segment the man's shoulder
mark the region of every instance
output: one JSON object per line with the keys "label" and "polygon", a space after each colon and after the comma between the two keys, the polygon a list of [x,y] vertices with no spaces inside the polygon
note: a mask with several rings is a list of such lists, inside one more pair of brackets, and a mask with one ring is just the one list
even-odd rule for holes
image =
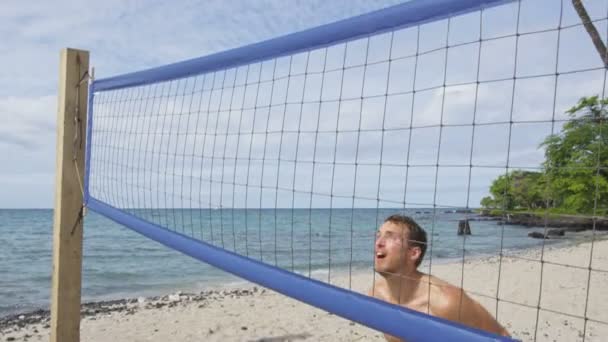
{"label": "man's shoulder", "polygon": [[462,292],[462,289],[446,281],[441,279],[434,276],[428,275],[428,281],[432,284],[431,289],[438,295],[442,298],[451,298],[457,296],[459,297]]}
{"label": "man's shoulder", "polygon": [[432,292],[430,298],[434,299],[431,303],[432,310],[440,316],[448,316],[458,310],[462,302],[464,293],[462,289],[436,277],[430,276],[429,280],[433,286],[430,287]]}
{"label": "man's shoulder", "polygon": [[386,287],[386,282],[381,280],[382,279],[376,279],[373,283],[371,288],[368,289],[368,295],[371,296],[378,298],[383,298],[382,293],[385,291]]}

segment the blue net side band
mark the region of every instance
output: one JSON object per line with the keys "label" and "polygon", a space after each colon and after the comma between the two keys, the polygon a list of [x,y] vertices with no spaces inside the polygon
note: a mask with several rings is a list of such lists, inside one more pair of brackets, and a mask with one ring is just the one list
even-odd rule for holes
{"label": "blue net side band", "polygon": [[380,331],[411,341],[512,341],[511,339],[476,330],[435,317],[431,317],[409,309],[383,302],[379,300],[295,274],[239,255],[166,229],[136,217],[89,197],[88,208],[108,218],[168,247],[240,277],[293,298]]}
{"label": "blue net side band", "polygon": [[91,157],[92,135],[93,131],[93,109],[94,99],[93,84],[89,84],[88,101],[87,110],[88,112],[86,125],[86,134],[85,157],[85,164],[84,187],[84,204],[86,207],[87,202],[90,197],[89,188],[90,173]]}
{"label": "blue net side band", "polygon": [[199,74],[232,68],[239,66],[323,47],[367,36],[371,34],[377,34],[400,28],[417,25],[431,21],[439,20],[444,18],[510,2],[514,0],[413,0],[408,2],[366,14],[299,32],[234,49],[206,56],[151,69],[98,80],[93,83],[93,91],[110,90],[143,85],[176,79]]}

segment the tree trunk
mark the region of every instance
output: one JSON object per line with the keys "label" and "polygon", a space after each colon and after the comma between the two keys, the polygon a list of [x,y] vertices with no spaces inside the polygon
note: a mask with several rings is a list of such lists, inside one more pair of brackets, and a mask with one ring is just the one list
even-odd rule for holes
{"label": "tree trunk", "polygon": [[583,24],[591,39],[603,62],[605,67],[608,67],[608,54],[604,43],[596,28],[590,18],[584,6],[580,0],[572,0],[573,5],[576,11],[581,19]]}

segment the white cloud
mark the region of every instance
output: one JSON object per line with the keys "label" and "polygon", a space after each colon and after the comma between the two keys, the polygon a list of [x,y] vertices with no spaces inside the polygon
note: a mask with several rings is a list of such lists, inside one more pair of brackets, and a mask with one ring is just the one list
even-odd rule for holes
{"label": "white cloud", "polygon": [[[97,77],[105,77],[196,57],[263,40],[359,14],[400,2],[396,0],[373,2],[357,0],[291,2],[275,1],[202,1],[186,0],[173,2],[121,1],[74,2],[66,0],[40,3],[5,1],[0,4],[0,34],[3,38],[0,55],[2,77],[0,83],[0,152],[8,156],[0,167],[0,176],[4,185],[17,175],[22,179],[35,178],[45,184],[51,182],[54,165],[56,98],[59,49],[66,46],[90,50]],[[442,110],[445,124],[470,124],[475,103],[475,87],[470,85],[438,89],[415,93],[414,126],[438,125]],[[543,79],[517,80],[513,116],[516,121],[547,119],[552,112],[555,87],[551,76]],[[383,101],[353,101],[343,104],[338,122],[337,107],[326,101],[321,108],[320,129],[327,131],[337,124],[339,128],[358,127],[360,107],[364,116],[361,121],[362,129],[380,129],[378,122],[383,116]],[[477,122],[485,123],[510,120],[512,82],[481,83],[477,99]],[[580,97],[601,92],[604,76],[602,70],[576,74],[560,75],[557,87],[557,117]],[[563,30],[560,48],[560,71],[597,67],[598,60],[584,30]],[[512,38],[482,43],[480,79],[512,76],[515,58]],[[502,163],[506,144],[506,128],[479,127],[475,132],[474,160],[479,163]],[[524,41],[518,54],[530,63],[519,64],[526,73],[554,71],[547,58],[558,54],[553,40]],[[475,81],[477,44],[471,47],[452,48],[447,66],[447,83]],[[466,163],[470,157],[470,127],[459,129],[445,128],[439,162]],[[371,67],[365,85],[361,86],[362,68],[348,73],[349,80],[342,92],[356,99],[363,88],[364,96],[383,94],[387,67],[379,64]],[[511,152],[513,162],[539,165],[538,133],[547,131],[530,125],[514,131],[516,151]],[[430,164],[437,162],[438,128],[414,131],[410,161]],[[445,62],[443,51],[420,57],[416,88],[442,85]],[[484,18],[484,38],[515,32],[513,6],[488,10]],[[389,98],[384,128],[408,127],[412,100],[405,94]],[[539,18],[529,15],[538,9],[529,0],[522,8],[521,32],[555,25],[556,7],[546,7]],[[403,162],[408,148],[409,131],[393,131],[383,139],[384,158]],[[388,91],[407,91],[412,85],[413,59],[395,60]],[[478,16],[470,15],[455,24],[450,37],[462,42],[476,37]],[[447,25],[443,22],[422,28],[423,48],[442,45]],[[359,160],[376,161],[380,135],[370,132],[359,146]],[[338,160],[351,160],[358,145],[346,134],[339,138]],[[332,159],[334,137],[327,133],[320,137],[317,156]],[[419,192],[413,197],[423,200],[430,189],[424,177],[434,174],[427,171],[407,187]],[[585,2],[593,18],[605,17],[608,1]],[[371,53],[373,61],[383,59],[389,35],[384,35],[370,45],[378,51]],[[362,59],[365,45],[360,42],[349,45],[347,64]],[[317,107],[307,105],[303,112],[307,121],[302,127],[314,130]],[[404,46],[415,47],[415,35],[399,35],[396,49],[402,56]],[[297,130],[298,105],[292,105],[287,111],[286,127]],[[326,80],[323,100],[337,96],[337,81]],[[279,108],[271,111],[269,125],[274,130],[281,129],[282,119]],[[300,144],[300,158],[311,158],[313,149],[306,145],[313,141],[308,135]],[[263,139],[253,139],[251,148],[256,157],[264,153]],[[329,63],[334,67],[341,64],[341,50],[330,50]],[[284,141],[283,155],[295,154],[293,135]],[[188,152],[192,141],[175,141],[165,147],[172,151],[185,144]],[[576,23],[576,16],[567,5],[563,24]],[[442,189],[458,198],[461,182]],[[490,176],[477,177],[475,189],[482,189]],[[359,177],[378,178],[374,170],[359,171]],[[214,153],[208,145],[204,150],[217,155],[224,145],[219,139]],[[39,199],[37,192],[33,190],[20,196]],[[307,89],[304,96],[308,100],[314,98],[316,93]],[[299,100],[300,93],[294,95],[290,92],[288,100]],[[276,148],[267,146],[266,153],[277,154]],[[605,35],[606,23],[598,23],[600,31]],[[373,194],[377,189],[364,187],[360,190]],[[320,83],[320,78],[309,82],[314,88]],[[116,137],[115,141],[134,142],[138,141]],[[266,128],[257,120],[256,130]],[[0,203],[11,203],[0,195]],[[259,100],[270,101],[268,93]],[[452,203],[450,196],[439,197]],[[186,125],[182,122],[178,129],[184,130]],[[252,126],[253,120],[242,123]]]}
{"label": "white cloud", "polygon": [[[196,57],[329,22],[396,3],[392,1],[371,4],[365,1],[351,2],[307,2],[294,11],[294,5],[278,1],[251,2],[239,1],[228,3],[221,1],[183,1],[167,3],[152,3],[148,1],[88,1],[22,2],[9,0],[0,3],[0,36],[4,37],[0,50],[1,79],[0,83],[0,147],[3,157],[0,173],[3,182],[14,184],[14,177],[41,178],[35,172],[54,170],[56,95],[58,80],[59,50],[65,46],[91,50],[91,64],[96,67],[97,77],[106,77],[114,74],[133,71]],[[23,201],[13,202],[0,195],[0,205],[40,206],[39,195],[35,189],[24,189]],[[45,197],[44,206],[51,207],[50,195]],[[49,177],[43,177],[48,182],[53,182]]]}
{"label": "white cloud", "polygon": [[48,95],[50,96],[30,97],[18,97],[12,96],[0,98],[0,118],[5,118],[0,127],[0,144],[15,144],[27,148],[49,148],[49,143],[48,139],[55,137],[56,119],[56,96]]}

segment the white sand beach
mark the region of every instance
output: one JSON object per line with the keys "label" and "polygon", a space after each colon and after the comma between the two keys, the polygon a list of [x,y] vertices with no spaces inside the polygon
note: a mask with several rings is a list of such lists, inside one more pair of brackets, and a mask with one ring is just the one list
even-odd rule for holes
{"label": "white sand beach", "polygon": [[[81,341],[353,341],[384,340],[380,333],[273,292],[251,285],[235,289],[212,290],[197,294],[180,293],[158,298],[143,298],[120,304],[107,304],[102,308],[91,307],[84,309],[81,325]],[[598,322],[608,322],[608,240],[593,243],[592,271],[590,275],[588,270],[592,243],[587,242],[565,247],[545,247],[542,265],[539,261],[541,250],[531,250],[503,257],[500,275],[498,319],[515,337],[526,341],[559,341],[583,341],[584,319],[578,317],[588,316],[585,341],[606,341],[608,337],[608,325]],[[496,313],[496,297],[499,262],[497,257],[466,261],[463,270],[462,263],[432,265],[432,273],[457,285],[461,285],[461,275],[464,271],[464,287],[492,313]],[[42,315],[38,318],[23,315],[0,325],[0,341],[47,341],[49,337],[48,319]],[[365,292],[372,282],[372,272],[353,274],[352,282],[354,291]],[[348,277],[336,277],[337,285],[348,285]],[[541,287],[540,313],[536,308]],[[541,266],[543,278],[540,282]],[[556,265],[564,264],[576,267]]]}

